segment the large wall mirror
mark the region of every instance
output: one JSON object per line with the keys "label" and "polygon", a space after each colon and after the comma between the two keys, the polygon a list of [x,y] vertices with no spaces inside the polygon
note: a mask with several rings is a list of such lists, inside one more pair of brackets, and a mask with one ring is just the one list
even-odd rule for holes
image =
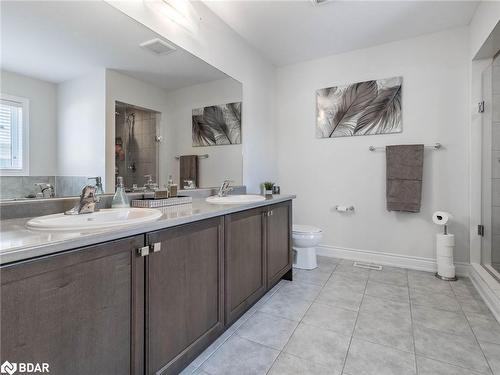
{"label": "large wall mirror", "polygon": [[152,181],[162,187],[170,178],[181,187],[215,187],[226,178],[242,185],[242,87],[241,83],[177,46],[104,2],[51,2],[1,1],[1,12],[0,199],[41,197],[44,184],[54,185],[56,196],[76,196],[91,177],[102,177],[105,192],[113,193],[117,176],[123,176],[126,189],[139,191]]}

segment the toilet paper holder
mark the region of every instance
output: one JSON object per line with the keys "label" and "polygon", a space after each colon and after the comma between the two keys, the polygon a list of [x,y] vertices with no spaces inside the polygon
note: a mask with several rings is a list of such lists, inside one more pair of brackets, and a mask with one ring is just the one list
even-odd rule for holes
{"label": "toilet paper holder", "polygon": [[336,211],[341,212],[354,212],[355,209],[354,206],[351,205],[351,206],[336,205],[334,208]]}

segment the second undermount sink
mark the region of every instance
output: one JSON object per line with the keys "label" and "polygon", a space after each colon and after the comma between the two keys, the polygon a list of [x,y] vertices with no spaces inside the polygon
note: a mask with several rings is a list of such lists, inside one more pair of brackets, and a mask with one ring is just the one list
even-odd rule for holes
{"label": "second undermount sink", "polygon": [[94,213],[74,215],[57,214],[42,216],[29,220],[25,226],[29,229],[55,232],[80,231],[97,231],[112,228],[116,228],[155,221],[159,219],[162,215],[161,211],[155,209],[143,208],[121,208],[117,209],[103,209]]}
{"label": "second undermount sink", "polygon": [[265,196],[257,195],[230,195],[221,197],[217,196],[211,196],[205,199],[208,203],[217,204],[241,204],[252,203],[266,200]]}

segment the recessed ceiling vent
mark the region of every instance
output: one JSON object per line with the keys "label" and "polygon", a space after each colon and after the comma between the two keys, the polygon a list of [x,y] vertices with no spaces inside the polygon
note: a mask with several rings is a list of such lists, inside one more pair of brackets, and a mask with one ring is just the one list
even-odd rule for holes
{"label": "recessed ceiling vent", "polygon": [[176,49],[174,46],[167,42],[163,40],[157,38],[141,43],[139,46],[149,51],[155,55],[159,56],[169,54],[175,51]]}

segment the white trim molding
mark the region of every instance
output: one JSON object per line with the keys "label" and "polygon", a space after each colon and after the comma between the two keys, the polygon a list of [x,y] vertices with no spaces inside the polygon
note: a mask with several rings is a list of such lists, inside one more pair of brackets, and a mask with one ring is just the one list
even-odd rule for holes
{"label": "white trim molding", "polygon": [[[429,258],[400,255],[392,253],[387,253],[375,251],[336,247],[327,245],[319,245],[317,248],[317,254],[319,255],[344,259],[374,263],[382,265],[398,267],[431,272],[436,272],[437,268],[435,259]],[[470,263],[455,262],[456,272],[457,276],[469,276]]]}

